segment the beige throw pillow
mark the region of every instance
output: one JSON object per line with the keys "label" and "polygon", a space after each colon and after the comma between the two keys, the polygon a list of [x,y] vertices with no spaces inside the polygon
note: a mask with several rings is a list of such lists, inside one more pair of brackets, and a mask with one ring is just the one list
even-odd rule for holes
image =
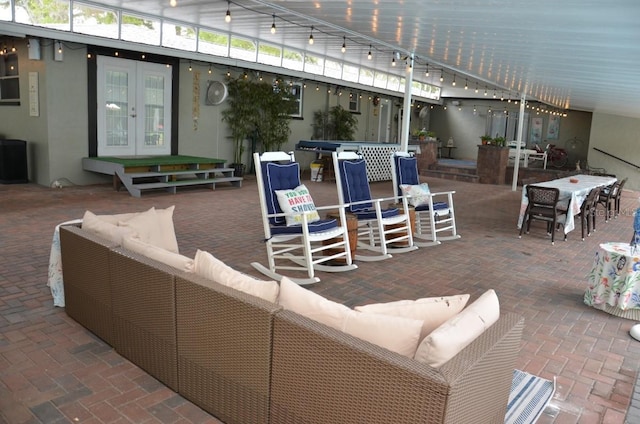
{"label": "beige throw pillow", "polygon": [[135,236],[124,237],[122,246],[127,249],[145,256],[157,261],[168,265],[186,272],[193,272],[194,268],[194,260],[178,253],[171,252],[151,244],[144,242]]}
{"label": "beige throw pillow", "polygon": [[451,317],[457,314],[464,308],[468,301],[470,296],[467,294],[439,297],[423,298],[415,300],[404,300],[360,306],[353,308],[357,311],[388,315],[421,320],[423,323],[420,338],[421,340]]}
{"label": "beige throw pillow", "polygon": [[194,268],[196,274],[218,283],[266,300],[276,304],[278,297],[279,287],[277,281],[265,281],[256,279],[248,275],[242,273],[228,266],[206,251],[197,250],[194,260]]}
{"label": "beige throw pillow", "polygon": [[343,330],[344,322],[351,309],[346,306],[330,300],[300,286],[286,277],[282,277],[280,284],[280,290],[278,302],[284,309],[290,310],[338,330]]}
{"label": "beige throw pillow", "polygon": [[439,367],[455,356],[498,320],[500,314],[499,301],[494,290],[490,289],[458,314],[448,320],[428,335],[419,345],[414,358],[434,367]]}
{"label": "beige throw pillow", "polygon": [[146,211],[139,213],[126,221],[120,221],[117,226],[130,228],[135,231],[141,240],[145,242],[175,253],[179,253],[177,240],[173,223],[173,213],[175,206],[164,209],[156,209],[153,207]]}
{"label": "beige throw pillow", "polygon": [[83,217],[83,221],[81,227],[84,230],[88,231],[114,243],[119,246],[122,245],[123,238],[135,234],[135,229],[124,227],[120,227],[114,224],[105,221],[90,211],[86,211]]}

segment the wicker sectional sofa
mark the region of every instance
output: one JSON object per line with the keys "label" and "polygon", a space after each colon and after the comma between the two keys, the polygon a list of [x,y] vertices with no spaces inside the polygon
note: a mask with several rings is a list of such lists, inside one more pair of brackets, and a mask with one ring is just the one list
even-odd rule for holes
{"label": "wicker sectional sofa", "polygon": [[331,328],[270,302],[171,267],[120,247],[74,225],[60,227],[60,236],[67,314],[113,347],[118,352],[175,391],[226,423],[248,424],[255,423],[290,424],[337,423],[502,423],[523,328],[523,317],[504,312],[497,322],[455,357],[437,369]]}

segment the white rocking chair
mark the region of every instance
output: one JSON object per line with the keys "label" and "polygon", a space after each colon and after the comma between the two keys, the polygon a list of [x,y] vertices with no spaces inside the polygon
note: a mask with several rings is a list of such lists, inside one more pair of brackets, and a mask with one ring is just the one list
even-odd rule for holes
{"label": "white rocking chair", "polygon": [[[366,172],[366,162],[357,152],[332,152],[339,201],[349,205],[346,211],[356,216],[358,223],[358,242],[355,259],[363,261],[376,261],[391,258],[391,253],[400,253],[412,251],[418,249],[413,240],[408,205],[406,197],[402,197],[402,211],[395,207],[382,206],[382,202],[396,202],[395,197],[372,199],[370,188]],[[378,255],[367,255],[357,254],[360,249],[376,252]]]}
{"label": "white rocking chair", "polygon": [[[344,205],[314,207],[315,211],[330,210],[339,211],[341,226],[337,219],[321,219],[313,221],[312,217],[318,217],[313,210],[284,213],[278,201],[277,190],[293,190],[300,186],[300,168],[292,153],[280,152],[266,152],[261,155],[254,152],[254,159],[268,261],[268,268],[256,261],[250,265],[265,275],[279,281],[282,277],[278,270],[306,271],[307,278],[289,278],[299,284],[309,284],[321,281],[315,274],[315,271],[340,272],[356,269],[357,265],[353,264],[346,225],[346,217]],[[287,217],[292,218],[287,226]],[[329,260],[336,265],[328,265]]]}
{"label": "white rocking chair", "polygon": [[[416,245],[423,247],[440,244],[441,241],[459,239],[457,232],[453,200],[454,190],[444,192],[430,192],[426,203],[415,206],[415,230],[414,235]],[[399,198],[403,195],[401,185],[420,185],[417,163],[417,159],[410,153],[404,152],[394,152],[391,156],[391,163],[394,195]],[[434,201],[434,198],[441,198],[446,196],[446,201]]]}

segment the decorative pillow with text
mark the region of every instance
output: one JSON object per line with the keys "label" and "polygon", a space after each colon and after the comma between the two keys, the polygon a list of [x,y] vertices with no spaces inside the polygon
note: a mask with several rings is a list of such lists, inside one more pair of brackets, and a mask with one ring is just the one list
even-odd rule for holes
{"label": "decorative pillow with text", "polygon": [[307,222],[314,222],[320,220],[320,218],[312,198],[307,188],[304,184],[302,184],[292,190],[275,190],[279,205],[283,213],[297,213],[294,215],[286,215],[286,226],[300,225],[303,221],[302,213],[307,215]]}

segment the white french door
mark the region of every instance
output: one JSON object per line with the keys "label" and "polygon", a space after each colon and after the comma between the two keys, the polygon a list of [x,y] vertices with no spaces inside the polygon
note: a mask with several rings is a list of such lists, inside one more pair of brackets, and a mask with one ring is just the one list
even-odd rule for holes
{"label": "white french door", "polygon": [[171,153],[171,78],[172,68],[165,65],[101,56],[97,56],[97,103],[98,156],[120,156],[167,155]]}

